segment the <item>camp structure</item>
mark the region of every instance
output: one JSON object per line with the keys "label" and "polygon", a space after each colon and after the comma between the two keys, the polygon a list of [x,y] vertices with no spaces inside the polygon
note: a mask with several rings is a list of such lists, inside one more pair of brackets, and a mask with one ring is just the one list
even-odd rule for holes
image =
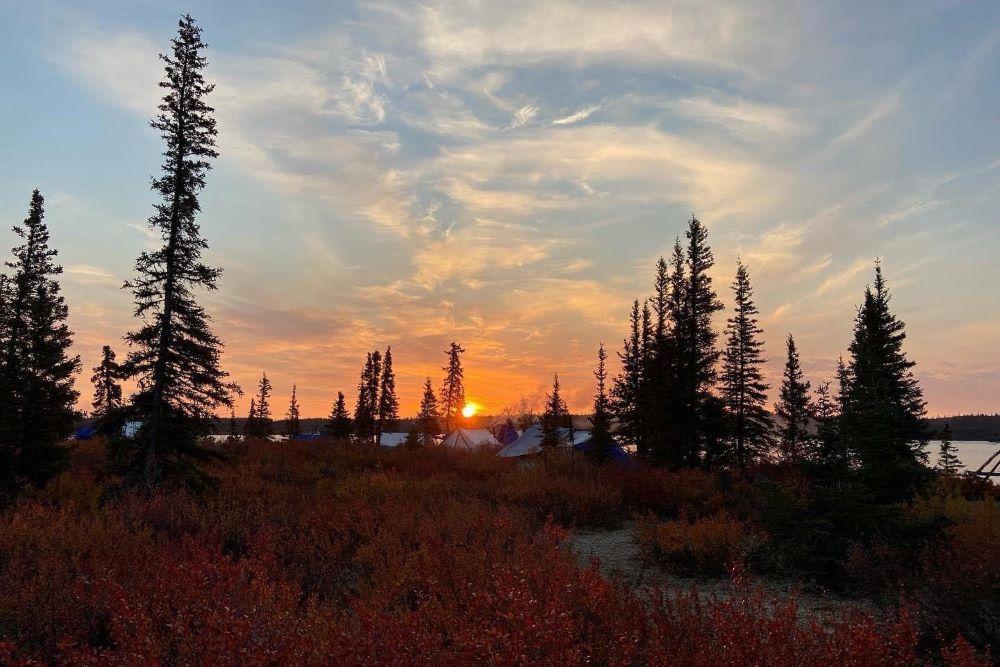
{"label": "camp structure", "polygon": [[384,432],[379,435],[379,445],[383,447],[392,448],[398,447],[404,444],[408,434],[404,432]]}
{"label": "camp structure", "polygon": [[500,446],[500,442],[496,439],[490,431],[486,429],[472,429],[458,428],[453,431],[446,437],[442,443],[443,446],[466,450],[472,450],[482,446]]}
{"label": "camp structure", "polygon": [[[612,443],[606,450],[608,459],[618,464],[626,465],[633,462],[632,458],[626,450],[616,443]],[[575,451],[587,454],[591,451],[592,447],[596,444],[588,432],[586,439],[575,439],[573,447]]]}
{"label": "camp structure", "polygon": [[[541,425],[535,424],[524,431],[518,439],[501,449],[498,455],[502,457],[517,457],[536,454],[541,451],[542,433]],[[558,432],[564,446],[575,445],[589,440],[591,434],[587,431],[573,431],[573,442],[569,443],[570,429],[566,428],[559,428]]]}

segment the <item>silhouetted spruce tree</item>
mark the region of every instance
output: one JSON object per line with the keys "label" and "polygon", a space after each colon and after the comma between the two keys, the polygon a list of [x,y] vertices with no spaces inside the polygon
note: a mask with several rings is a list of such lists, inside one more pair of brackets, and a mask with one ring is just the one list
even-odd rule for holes
{"label": "silhouetted spruce tree", "polygon": [[378,426],[379,404],[383,361],[381,352],[377,350],[372,352],[372,364],[367,391],[367,402],[370,407],[369,423],[366,427],[370,434],[370,438],[377,444],[379,444],[376,439]]}
{"label": "silhouetted spruce tree", "polygon": [[556,372],[553,377],[553,384],[551,393],[547,395],[545,409],[541,419],[541,426],[542,436],[540,444],[543,452],[547,454],[558,449],[566,440],[560,429],[568,428],[570,418],[566,404],[561,395],[558,375]]}
{"label": "silhouetted spruce tree", "polygon": [[299,404],[297,398],[297,387],[294,383],[288,409],[286,416],[286,433],[291,439],[295,439],[301,435],[301,425]]}
{"label": "silhouetted spruce tree", "polygon": [[940,440],[938,460],[936,466],[936,470],[943,474],[953,476],[959,474],[963,468],[963,464],[957,455],[957,450],[952,441],[952,432],[950,428],[950,424],[946,423],[939,435]]}
{"label": "silhouetted spruce tree", "polygon": [[764,380],[762,368],[765,362],[762,352],[763,344],[760,338],[763,332],[758,323],[757,316],[759,312],[754,304],[752,288],[747,267],[738,259],[736,276],[732,285],[734,300],[733,316],[728,319],[726,331],[727,341],[723,354],[723,370],[722,374],[723,396],[730,424],[732,448],[731,459],[741,469],[767,453],[771,445],[772,419],[766,408],[768,384]]}
{"label": "silhouetted spruce tree", "polygon": [[594,402],[593,415],[591,419],[591,433],[589,455],[596,463],[604,463],[610,459],[610,451],[615,443],[611,433],[611,420],[610,403],[606,386],[607,380],[606,363],[607,355],[603,343],[598,348],[598,365],[594,373],[596,381],[596,392]]}
{"label": "silhouetted spruce tree", "polygon": [[332,410],[327,426],[328,432],[331,438],[338,440],[349,440],[353,426],[346,405],[345,395],[341,392],[338,392],[337,398]]}
{"label": "silhouetted spruce tree", "polygon": [[906,356],[902,348],[906,336],[903,323],[890,312],[890,294],[883,277],[880,264],[876,262],[874,287],[867,287],[855,320],[854,338],[850,345],[849,378],[842,422],[842,432],[846,443],[857,459],[864,482],[879,499],[887,501],[908,497],[926,477],[922,464],[926,459],[925,406],[920,388],[911,370],[914,365]]}
{"label": "silhouetted spruce tree", "polygon": [[434,444],[434,436],[440,432],[440,414],[438,406],[438,402],[433,390],[431,378],[429,376],[425,382],[418,415],[415,423],[418,427],[422,442],[424,446],[430,446]]}
{"label": "silhouetted spruce tree", "polygon": [[779,440],[779,449],[785,459],[800,462],[808,458],[810,453],[811,438],[808,428],[812,413],[812,403],[809,395],[810,383],[804,377],[800,364],[799,356],[793,337],[790,333],[787,339],[787,357],[780,391],[779,400],[775,406],[775,413],[780,423]]}
{"label": "silhouetted spruce tree", "polygon": [[448,363],[443,369],[445,373],[445,377],[440,394],[440,405],[444,423],[444,429],[446,433],[450,432],[454,423],[465,403],[464,376],[460,355],[466,351],[459,344],[452,341],[449,350],[444,353],[448,356]]}
{"label": "silhouetted spruce tree", "polygon": [[161,177],[153,179],[152,187],[161,198],[148,222],[152,230],[159,233],[163,246],[157,251],[140,253],[135,266],[137,277],[126,284],[135,297],[135,315],[143,320],[141,327],[125,336],[132,349],[122,367],[125,376],[138,382],[139,388],[121,417],[142,422],[133,442],[121,443],[116,452],[125,458],[133,479],[150,488],[166,477],[200,485],[208,481],[195,462],[221,456],[201,444],[201,438],[213,429],[212,413],[220,407],[230,408],[233,394],[240,390],[219,366],[222,344],[210,328],[209,317],[195,299],[196,289],[216,290],[221,270],[202,263],[201,255],[208,246],[195,219],[200,207],[198,197],[210,167],[209,160],[218,157],[215,140],[217,132],[212,108],[204,101],[213,88],[201,74],[206,65],[201,31],[189,15],[182,16],[170,55],[160,55],[165,64],[165,78],[159,85],[167,91],[150,126],[159,131],[166,145]]}
{"label": "silhouetted spruce tree", "polygon": [[257,429],[257,413],[256,402],[254,398],[251,398],[250,405],[248,411],[248,415],[244,423],[244,435],[252,437],[256,437]]}
{"label": "silhouetted spruce tree", "polygon": [[714,314],[723,308],[712,286],[710,271],[714,264],[714,256],[708,244],[708,231],[697,218],[692,216],[686,232],[687,241],[683,297],[675,335],[677,350],[678,378],[677,394],[679,401],[678,410],[682,435],[685,441],[685,460],[688,465],[698,465],[703,452],[708,456],[717,446],[720,413],[718,401],[712,395],[717,376],[716,367],[720,353],[716,347],[717,334],[712,323]]}
{"label": "silhouetted spruce tree", "polygon": [[391,347],[387,347],[383,360],[378,406],[377,436],[376,441],[380,441],[381,432],[393,432],[397,426],[399,417],[399,406],[395,384],[395,377],[392,365]]}
{"label": "silhouetted spruce tree", "polygon": [[92,369],[93,373],[91,380],[94,386],[94,395],[92,403],[94,417],[101,418],[121,408],[122,404],[122,388],[119,380],[121,376],[120,366],[116,361],[116,355],[110,346],[104,345],[102,349],[102,358],[100,363]]}
{"label": "silhouetted spruce tree", "polygon": [[268,439],[274,432],[274,425],[270,405],[270,397],[273,389],[272,384],[265,374],[267,373],[262,373],[262,377],[258,384],[258,389],[256,399],[256,413],[254,417],[255,436],[262,439]]}
{"label": "silhouetted spruce tree", "polygon": [[643,437],[648,460],[655,464],[666,464],[677,468],[683,460],[682,448],[676,427],[676,366],[674,362],[675,347],[673,336],[675,323],[673,317],[671,272],[665,259],[661,256],[657,263],[652,302],[652,313],[641,386],[641,406]]}
{"label": "silhouetted spruce tree", "polygon": [[230,408],[228,431],[228,438],[230,442],[237,442],[239,433],[238,432],[236,416],[234,407],[232,405]]}
{"label": "silhouetted spruce tree", "polygon": [[66,323],[68,309],[55,277],[63,271],[54,261],[57,252],[49,247],[49,232],[44,222],[44,200],[36,189],[32,194],[28,215],[22,224],[13,226],[13,231],[24,242],[11,250],[12,260],[5,263],[14,273],[3,281],[0,297],[4,301],[0,314],[0,498],[13,496],[23,481],[39,486],[66,467],[67,453],[62,441],[71,433],[76,412],[73,407],[78,396],[73,387],[73,377],[80,367],[79,356],[69,356],[72,335]]}
{"label": "silhouetted spruce tree", "polygon": [[412,422],[408,428],[406,437],[403,443],[403,447],[407,449],[416,449],[420,447],[422,443],[422,436],[416,422]]}
{"label": "silhouetted spruce tree", "polygon": [[640,404],[644,367],[644,354],[642,348],[642,337],[639,300],[634,300],[630,315],[630,334],[624,341],[622,350],[619,354],[621,371],[614,381],[611,403],[613,413],[619,424],[619,436],[627,443],[635,444],[638,456],[645,458],[648,454],[643,437],[642,413]]}
{"label": "silhouetted spruce tree", "polygon": [[813,404],[813,417],[817,424],[815,456],[818,463],[831,468],[845,468],[850,461],[839,434],[839,419],[838,402],[832,394],[830,381],[825,381],[816,388]]}
{"label": "silhouetted spruce tree", "polygon": [[366,360],[360,378],[358,386],[358,398],[356,402],[353,422],[355,438],[360,442],[371,442],[374,435],[374,417],[376,405],[371,395],[373,382],[377,383],[377,376],[372,353],[366,354]]}

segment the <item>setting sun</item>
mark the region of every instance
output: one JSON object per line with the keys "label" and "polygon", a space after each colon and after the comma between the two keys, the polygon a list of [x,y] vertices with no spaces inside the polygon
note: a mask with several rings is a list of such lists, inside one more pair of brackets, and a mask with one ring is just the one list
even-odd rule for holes
{"label": "setting sun", "polygon": [[461,413],[464,418],[469,418],[475,415],[478,410],[479,406],[477,404],[470,402],[465,405],[462,409]]}

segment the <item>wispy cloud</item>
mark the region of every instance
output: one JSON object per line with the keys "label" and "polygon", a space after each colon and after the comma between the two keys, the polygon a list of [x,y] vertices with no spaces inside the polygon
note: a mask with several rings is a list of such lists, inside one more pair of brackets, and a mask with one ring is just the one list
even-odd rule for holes
{"label": "wispy cloud", "polygon": [[592,106],[584,107],[568,115],[557,118],[551,122],[554,125],[566,125],[576,123],[584,120],[588,118],[601,108],[598,104]]}

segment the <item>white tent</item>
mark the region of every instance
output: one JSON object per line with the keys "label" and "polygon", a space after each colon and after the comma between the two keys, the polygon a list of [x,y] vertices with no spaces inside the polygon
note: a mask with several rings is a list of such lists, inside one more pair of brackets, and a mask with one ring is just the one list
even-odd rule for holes
{"label": "white tent", "polygon": [[[519,438],[499,451],[498,455],[502,457],[516,457],[534,454],[541,452],[542,430],[540,424],[535,424],[525,430]],[[559,428],[558,432],[563,441],[562,446],[575,445],[586,441],[590,436],[589,431],[573,431],[573,442],[569,443],[569,428]]]}
{"label": "white tent", "polygon": [[380,434],[379,444],[384,447],[392,448],[401,446],[406,440],[408,434],[405,432],[385,432]]}
{"label": "white tent", "polygon": [[500,444],[488,429],[472,429],[458,428],[451,432],[444,440],[441,445],[466,450],[472,450],[479,446],[499,446]]}

